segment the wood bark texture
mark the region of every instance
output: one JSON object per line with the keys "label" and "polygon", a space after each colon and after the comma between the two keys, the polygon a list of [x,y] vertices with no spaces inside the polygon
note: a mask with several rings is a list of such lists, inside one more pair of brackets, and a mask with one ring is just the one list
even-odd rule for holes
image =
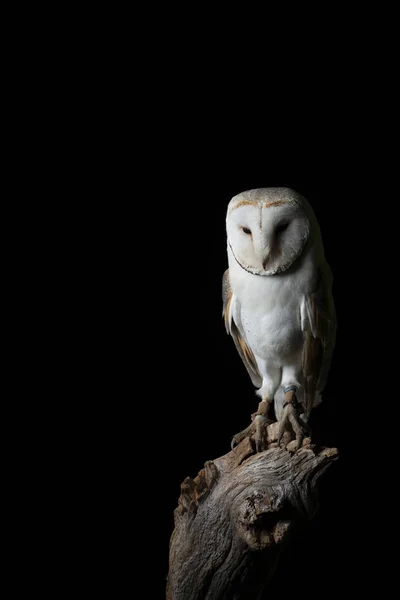
{"label": "wood bark texture", "polygon": [[335,448],[318,449],[307,440],[297,452],[275,447],[276,429],[270,425],[270,449],[260,453],[255,453],[253,440],[246,438],[231,452],[213,461],[207,461],[195,479],[187,477],[181,485],[181,494],[174,514],[175,524],[170,543],[169,568],[167,586],[167,600],[260,600],[265,593],[270,580],[277,566],[280,554],[290,540],[296,538],[296,531],[303,527],[314,515],[318,505],[317,494],[317,481],[320,476],[339,455]]}

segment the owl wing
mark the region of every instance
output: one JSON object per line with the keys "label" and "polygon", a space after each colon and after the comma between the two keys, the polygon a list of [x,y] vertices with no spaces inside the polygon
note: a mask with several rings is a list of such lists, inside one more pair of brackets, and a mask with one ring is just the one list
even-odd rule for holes
{"label": "owl wing", "polygon": [[310,294],[304,297],[301,306],[301,320],[304,339],[302,357],[302,368],[304,379],[304,401],[307,415],[316,403],[316,393],[321,393],[325,386],[330,368],[332,356],[336,340],[336,315],[334,303],[331,291],[332,283],[332,275],[329,267],[326,263],[319,271],[319,278],[315,290]]}
{"label": "owl wing", "polygon": [[262,386],[262,381],[254,355],[251,349],[244,338],[240,333],[239,328],[234,319],[235,308],[238,309],[238,300],[234,295],[230,286],[229,277],[229,269],[227,269],[223,275],[222,286],[223,310],[223,316],[227,333],[231,335],[234,341],[237,350],[246,368],[254,386],[258,388]]}

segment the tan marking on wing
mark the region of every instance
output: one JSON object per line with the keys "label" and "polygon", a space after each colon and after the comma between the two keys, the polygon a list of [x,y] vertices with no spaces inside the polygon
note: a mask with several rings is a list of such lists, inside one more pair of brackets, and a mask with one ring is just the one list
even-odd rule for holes
{"label": "tan marking on wing", "polygon": [[267,208],[275,206],[281,206],[287,204],[287,202],[283,200],[278,200],[274,201],[266,202],[263,204],[263,208]]}
{"label": "tan marking on wing", "polygon": [[229,269],[227,269],[223,276],[223,316],[227,333],[231,335],[234,341],[237,350],[242,360],[255,387],[261,387],[262,381],[254,355],[252,351],[240,334],[240,332],[232,317],[230,320],[230,308],[233,296],[229,281]]}
{"label": "tan marking on wing", "polygon": [[317,389],[317,385],[323,357],[323,347],[322,340],[318,337],[314,337],[311,330],[307,330],[304,334],[303,350],[302,355],[302,370],[304,378],[304,403],[307,415],[309,415],[314,404],[314,400]]}
{"label": "tan marking on wing", "polygon": [[320,338],[314,338],[311,331],[306,331],[304,338],[302,358],[302,370],[305,377],[309,377],[314,374],[318,374],[320,370],[321,365],[323,346]]}
{"label": "tan marking on wing", "polygon": [[231,329],[231,334],[238,352],[248,372],[253,383],[257,387],[261,387],[262,383],[262,378],[259,371],[254,355],[252,351],[240,334],[239,330],[233,320],[230,325]]}
{"label": "tan marking on wing", "polygon": [[237,341],[240,346],[244,360],[252,370],[260,376],[257,364],[254,355],[252,351],[245,341],[240,335],[239,331],[234,324],[232,328],[232,333],[237,339]]}
{"label": "tan marking on wing", "polygon": [[232,292],[230,292],[229,296],[223,310],[223,314],[225,325],[225,327],[227,331],[227,333],[230,333],[229,315],[232,296]]}
{"label": "tan marking on wing", "polygon": [[304,390],[305,406],[308,413],[312,410],[316,391],[323,392],[329,371],[336,338],[336,317],[334,305],[330,295],[330,291],[327,287],[326,274],[322,272],[317,290],[307,298],[310,326],[304,333],[302,360],[302,369],[304,377]]}
{"label": "tan marking on wing", "polygon": [[222,283],[222,290],[223,310],[222,314],[224,319],[226,330],[228,334],[230,333],[229,314],[230,310],[230,306],[232,298],[232,291],[230,287],[229,278],[229,268],[224,273]]}

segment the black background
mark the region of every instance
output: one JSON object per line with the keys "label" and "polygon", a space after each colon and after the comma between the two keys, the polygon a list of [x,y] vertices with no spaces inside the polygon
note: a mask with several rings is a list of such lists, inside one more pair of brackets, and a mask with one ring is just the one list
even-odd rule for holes
{"label": "black background", "polygon": [[[67,421],[65,452],[76,457],[65,478],[57,458],[46,478],[52,488],[44,506],[56,506],[50,526],[67,555],[61,556],[50,541],[47,550],[63,573],[56,583],[58,590],[73,582],[75,575],[86,575],[88,591],[110,585],[110,595],[164,598],[168,565],[168,546],[182,480],[196,475],[204,463],[229,451],[231,436],[246,425],[258,402],[251,383],[222,322],[221,283],[226,261],[225,214],[230,197],[246,189],[273,186],[291,186],[308,198],[320,222],[327,258],[334,272],[334,294],[338,317],[338,339],[324,401],[315,413],[314,433],[323,444],[338,446],[341,458],[321,481],[321,510],[308,535],[277,577],[275,591],[286,597],[360,591],[390,581],[392,531],[397,525],[398,436],[397,405],[397,243],[398,172],[394,118],[390,111],[392,73],[386,57],[376,56],[375,28],[349,22],[349,33],[356,52],[330,70],[319,40],[311,40],[311,57],[296,57],[308,36],[299,26],[300,40],[289,54],[287,65],[272,72],[290,34],[283,23],[262,20],[261,63],[252,73],[253,57],[244,57],[242,39],[223,22],[228,34],[218,58],[211,49],[209,62],[201,60],[210,46],[207,27],[195,42],[200,69],[187,51],[193,32],[177,16],[176,22],[186,35],[171,53],[174,31],[159,21],[168,39],[153,53],[154,29],[143,40],[127,18],[129,33],[119,35],[115,45],[107,27],[98,29],[106,50],[100,57],[98,44],[89,42],[90,61],[77,54],[83,82],[73,80],[71,99],[65,92],[67,85],[49,95],[43,104],[54,138],[43,139],[41,131],[33,140],[43,142],[55,165],[39,156],[38,185],[22,170],[20,176],[40,198],[29,202],[37,209],[43,188],[49,186],[52,207],[62,209],[58,220],[50,209],[45,229],[58,238],[61,225],[67,225],[68,235],[61,243],[67,258],[65,267],[44,235],[46,254],[55,262],[44,273],[50,289],[43,300],[36,283],[22,296],[26,305],[36,293],[44,311],[56,312],[49,325],[66,355],[59,354],[54,342],[46,344],[52,361],[41,360],[38,371],[45,381],[53,374],[47,431],[58,437],[60,424]],[[35,547],[37,537],[42,542],[41,520],[35,517],[39,532],[31,542],[46,581],[50,569]],[[342,48],[342,31],[335,29],[328,50],[334,58]],[[367,57],[353,34],[361,29],[372,42]],[[277,29],[279,41],[269,50],[263,46],[272,29]],[[42,385],[37,386],[39,402],[31,402],[35,389],[28,378],[30,406],[41,406]],[[54,492],[53,476],[62,473],[62,490]],[[54,290],[54,273],[63,279],[59,290]],[[45,456],[53,456],[53,445],[45,443]],[[315,61],[315,72],[306,77],[307,66]],[[22,499],[29,505],[33,492],[30,488]],[[324,25],[317,27],[322,39],[326,32]],[[64,76],[58,63],[53,70]],[[67,103],[58,107],[59,95]],[[58,508],[58,495],[66,502]],[[52,85],[51,70],[45,78]],[[42,327],[36,313],[32,320]]]}

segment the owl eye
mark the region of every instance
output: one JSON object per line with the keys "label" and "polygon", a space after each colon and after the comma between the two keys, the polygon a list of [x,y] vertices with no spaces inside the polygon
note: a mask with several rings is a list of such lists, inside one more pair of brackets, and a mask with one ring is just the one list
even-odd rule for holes
{"label": "owl eye", "polygon": [[285,223],[282,223],[277,226],[275,231],[279,234],[280,233],[284,231],[288,228],[289,224],[288,222],[283,222]]}
{"label": "owl eye", "polygon": [[243,232],[246,234],[251,234],[251,230],[250,229],[246,227],[242,227]]}

